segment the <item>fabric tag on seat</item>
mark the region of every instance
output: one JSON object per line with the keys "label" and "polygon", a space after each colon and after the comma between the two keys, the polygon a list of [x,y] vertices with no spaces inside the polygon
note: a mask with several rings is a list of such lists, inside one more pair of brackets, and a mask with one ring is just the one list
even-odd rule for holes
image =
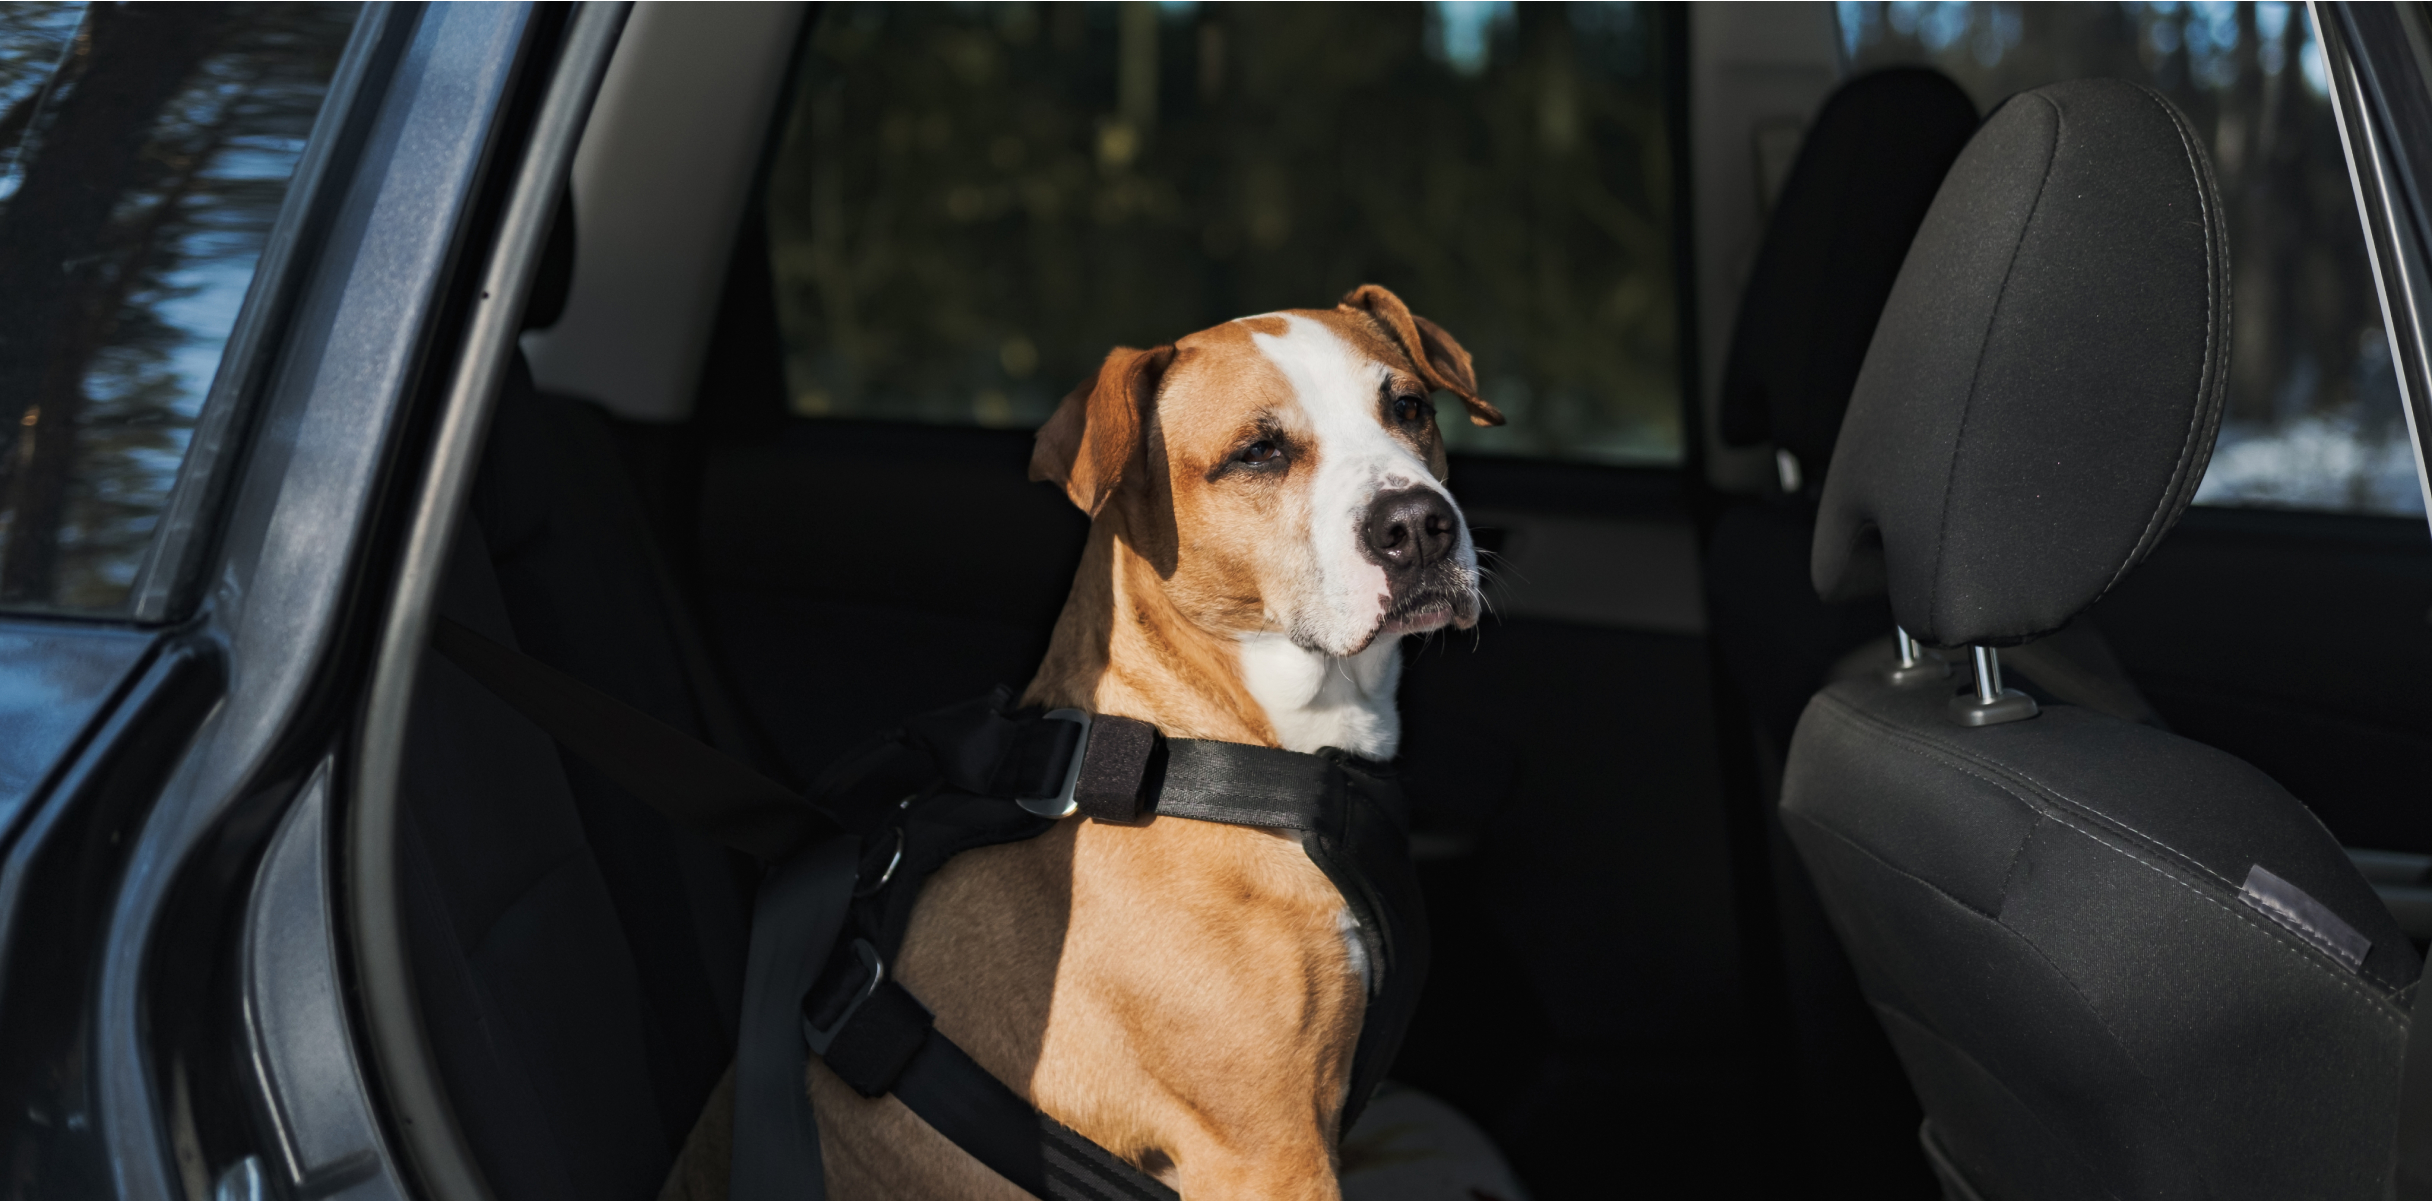
{"label": "fabric tag on seat", "polygon": [[2252,866],[2240,894],[2243,901],[2340,961],[2352,972],[2359,971],[2372,942],[2304,891],[2257,864]]}

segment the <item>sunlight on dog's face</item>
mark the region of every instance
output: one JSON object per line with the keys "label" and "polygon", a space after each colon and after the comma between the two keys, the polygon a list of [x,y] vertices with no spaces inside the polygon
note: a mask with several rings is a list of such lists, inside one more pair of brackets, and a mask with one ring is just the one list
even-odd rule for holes
{"label": "sunlight on dog's face", "polygon": [[1481,606],[1475,545],[1444,483],[1446,458],[1431,393],[1449,393],[1477,425],[1501,424],[1503,416],[1477,395],[1470,357],[1448,333],[1410,311],[1389,290],[1364,284],[1331,310],[1296,310],[1238,319],[1151,350],[1116,349],[1038,432],[1031,478],[1057,482],[1093,519],[1113,504],[1121,538],[1160,575],[1165,595],[1201,628],[1337,657],[1355,655],[1396,635],[1475,625]]}
{"label": "sunlight on dog's face", "polygon": [[1233,633],[1282,633],[1301,648],[1335,656],[1355,655],[1380,637],[1474,625],[1480,608],[1476,551],[1457,505],[1444,487],[1445,455],[1428,384],[1365,317],[1338,311],[1290,311],[1243,319],[1182,339],[1158,391],[1146,457],[1161,506],[1170,506],[1177,543],[1166,591],[1202,624]]}

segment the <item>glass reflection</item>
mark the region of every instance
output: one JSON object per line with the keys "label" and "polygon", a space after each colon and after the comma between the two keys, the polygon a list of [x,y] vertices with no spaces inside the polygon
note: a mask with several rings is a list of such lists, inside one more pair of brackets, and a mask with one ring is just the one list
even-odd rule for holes
{"label": "glass reflection", "polygon": [[354,4],[197,4],[170,5],[0,4],[0,608],[90,614],[121,612],[251,279],[253,269],[355,16]]}

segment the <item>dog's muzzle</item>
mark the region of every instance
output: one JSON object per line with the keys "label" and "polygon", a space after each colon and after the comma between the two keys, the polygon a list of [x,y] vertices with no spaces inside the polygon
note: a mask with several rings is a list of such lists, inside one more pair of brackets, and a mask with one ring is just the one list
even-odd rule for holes
{"label": "dog's muzzle", "polygon": [[1389,590],[1387,609],[1380,632],[1389,635],[1425,632],[1451,625],[1465,627],[1475,623],[1479,607],[1476,572],[1455,555],[1461,541],[1462,522],[1448,499],[1431,488],[1415,487],[1380,493],[1372,502],[1359,530],[1363,555],[1384,570]]}

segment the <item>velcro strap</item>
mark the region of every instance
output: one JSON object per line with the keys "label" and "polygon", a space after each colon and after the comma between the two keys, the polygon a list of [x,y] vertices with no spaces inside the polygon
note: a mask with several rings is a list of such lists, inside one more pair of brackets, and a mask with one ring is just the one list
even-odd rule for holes
{"label": "velcro strap", "polygon": [[1073,797],[1079,814],[1102,822],[1131,823],[1140,817],[1142,788],[1158,738],[1158,729],[1149,723],[1119,716],[1099,715],[1094,717]]}
{"label": "velcro strap", "polygon": [[893,980],[882,980],[837,1031],[823,1059],[830,1070],[862,1096],[875,1098],[890,1091],[931,1035],[934,1017],[926,1007]]}

